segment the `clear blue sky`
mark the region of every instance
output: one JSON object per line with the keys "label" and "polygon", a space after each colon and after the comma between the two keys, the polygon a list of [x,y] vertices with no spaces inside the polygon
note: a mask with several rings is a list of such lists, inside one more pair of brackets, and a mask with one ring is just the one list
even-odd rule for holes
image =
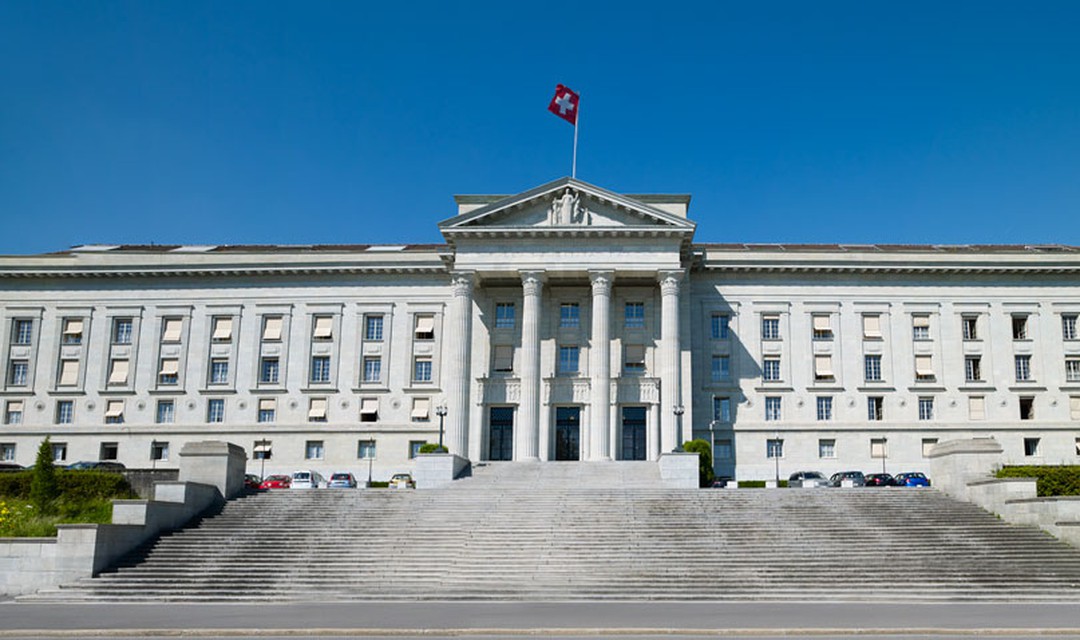
{"label": "clear blue sky", "polygon": [[699,242],[1080,243],[1080,1],[787,2],[225,2],[169,1],[111,2],[0,0],[0,253],[36,253],[83,243],[363,243],[440,242],[435,223],[454,214],[453,193],[514,193],[569,174],[572,127],[545,111],[555,85],[561,82],[583,93],[578,178],[615,191],[690,193]]}

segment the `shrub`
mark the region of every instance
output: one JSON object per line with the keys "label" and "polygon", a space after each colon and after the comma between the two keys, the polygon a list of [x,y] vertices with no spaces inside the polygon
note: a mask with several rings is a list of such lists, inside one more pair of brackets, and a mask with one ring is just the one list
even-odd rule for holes
{"label": "shrub", "polygon": [[1042,497],[1080,495],[1080,466],[1040,466],[1032,465],[1030,466],[1007,466],[1001,469],[995,476],[999,478],[1033,477],[1038,479],[1037,486],[1037,496]]}
{"label": "shrub", "polygon": [[714,475],[711,446],[706,440],[696,439],[683,443],[683,449],[687,452],[699,454],[699,487],[709,487],[713,481]]}
{"label": "shrub", "polygon": [[[767,482],[763,480],[753,480],[751,481],[738,481],[738,488],[765,488]],[[780,480],[778,484],[778,488],[786,488],[789,486],[787,480]]]}
{"label": "shrub", "polygon": [[46,437],[41,443],[38,450],[30,488],[30,501],[42,516],[53,512],[55,501],[60,493],[56,478],[56,472],[53,462],[53,453],[50,438]]}
{"label": "shrub", "polygon": [[431,443],[424,443],[419,449],[419,454],[440,453],[448,453],[448,449],[442,445]]}
{"label": "shrub", "polygon": [[[123,476],[117,473],[90,470],[78,471],[59,470],[54,474],[59,493],[58,500],[62,502],[78,502],[94,500],[107,500],[115,498],[133,498],[138,497]],[[32,481],[35,470],[14,472],[0,473],[0,497],[26,500],[30,499]]]}

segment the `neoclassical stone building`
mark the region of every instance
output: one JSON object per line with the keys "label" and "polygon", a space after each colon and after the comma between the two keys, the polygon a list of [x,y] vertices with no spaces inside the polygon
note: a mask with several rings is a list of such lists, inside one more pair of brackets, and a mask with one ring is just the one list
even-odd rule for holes
{"label": "neoclassical stone building", "polygon": [[439,441],[472,460],[652,460],[693,436],[713,441],[718,474],[759,480],[800,470],[922,470],[934,442],[993,435],[1015,462],[1076,463],[1080,458],[1080,248],[1060,246],[751,245],[695,243],[688,196],[620,195],[568,177],[513,196],[458,196],[458,214],[440,223],[445,245],[193,246],[84,246],[55,254],[0,257],[0,338],[3,373],[0,459],[31,465],[40,439],[50,434],[58,461],[116,459],[131,467],[170,466],[185,441],[224,438],[253,453],[253,471],[348,470],[378,478],[409,469],[419,444]]}

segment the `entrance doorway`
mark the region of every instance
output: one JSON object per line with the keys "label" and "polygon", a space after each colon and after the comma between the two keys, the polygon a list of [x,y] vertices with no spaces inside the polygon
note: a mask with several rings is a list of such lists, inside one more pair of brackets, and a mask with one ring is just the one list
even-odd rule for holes
{"label": "entrance doorway", "polygon": [[510,461],[513,457],[513,425],[514,409],[510,407],[491,407],[489,415],[489,448],[488,459],[492,461]]}
{"label": "entrance doorway", "polygon": [[646,460],[646,407],[622,407],[622,460]]}
{"label": "entrance doorway", "polygon": [[580,407],[556,407],[555,440],[555,460],[566,461],[576,461],[580,459]]}

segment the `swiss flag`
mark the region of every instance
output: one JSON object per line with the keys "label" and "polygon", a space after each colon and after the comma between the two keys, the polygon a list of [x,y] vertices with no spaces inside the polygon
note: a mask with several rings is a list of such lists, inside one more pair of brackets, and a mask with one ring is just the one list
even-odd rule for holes
{"label": "swiss flag", "polygon": [[557,116],[576,126],[578,114],[579,96],[577,93],[561,84],[558,84],[553,98],[547,109]]}

